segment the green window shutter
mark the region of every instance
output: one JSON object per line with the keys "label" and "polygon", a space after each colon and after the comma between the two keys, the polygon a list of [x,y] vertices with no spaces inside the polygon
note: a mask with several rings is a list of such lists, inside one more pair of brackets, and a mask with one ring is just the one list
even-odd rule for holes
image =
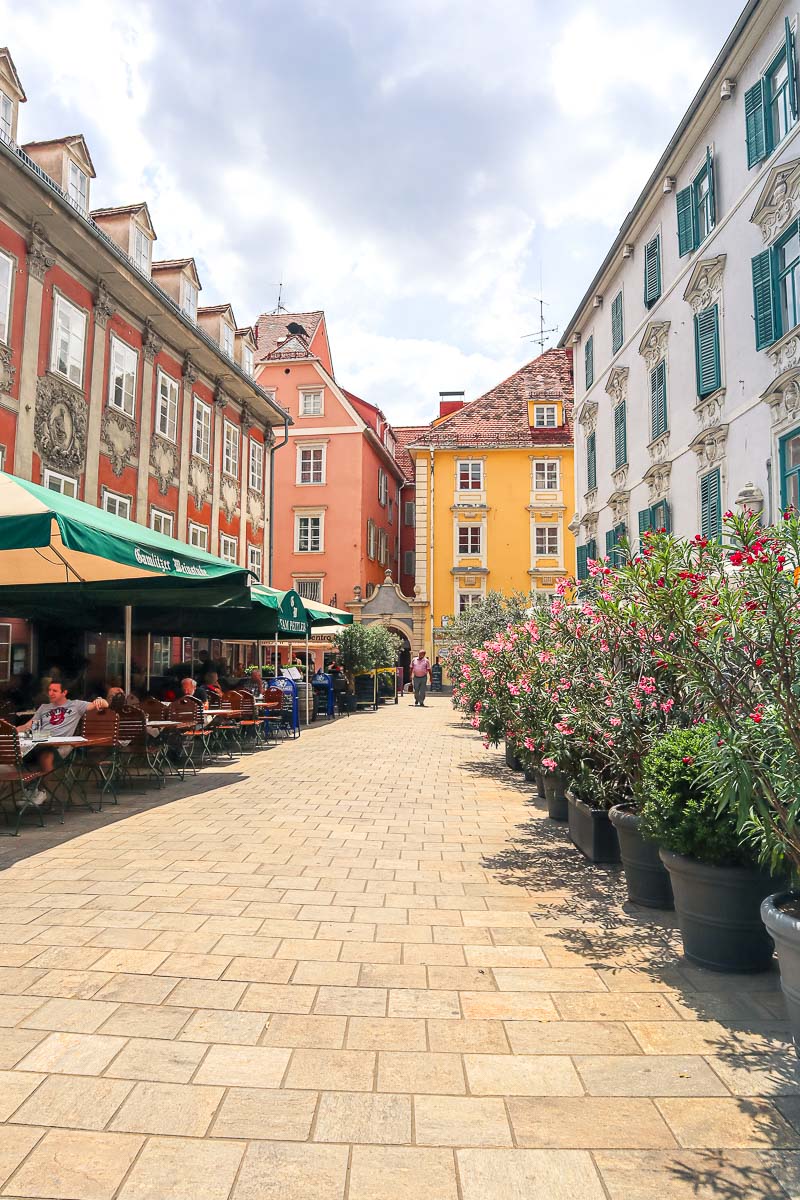
{"label": "green window shutter", "polygon": [[606,557],[611,558],[613,554],[616,544],[615,530],[613,528],[605,533],[605,553]]}
{"label": "green window shutter", "polygon": [[596,434],[593,432],[588,436],[586,445],[587,453],[587,484],[588,490],[592,490],[597,486],[596,471]]}
{"label": "green window shutter", "polygon": [[691,252],[696,248],[697,240],[695,227],[693,197],[693,188],[689,186],[678,192],[676,196],[678,237],[679,245],[679,255],[683,256]]}
{"label": "green window shutter", "polygon": [[578,546],[576,551],[577,563],[577,567],[576,576],[578,580],[584,580],[588,578],[588,546]]}
{"label": "green window shutter", "polygon": [[626,402],[622,401],[614,408],[614,440],[615,470],[623,466],[627,461],[626,426]]}
{"label": "green window shutter", "polygon": [[587,558],[590,560],[597,560],[597,544],[595,539],[591,539],[587,544]]}
{"label": "green window shutter", "polygon": [[660,236],[656,235],[645,247],[644,258],[644,302],[646,307],[650,307],[659,299],[661,292]]}
{"label": "green window shutter", "polygon": [[720,472],[718,468],[701,477],[701,532],[704,537],[711,539],[719,538],[722,526]]}
{"label": "green window shutter", "polygon": [[620,547],[621,540],[626,534],[626,527],[624,522],[618,524],[608,531],[605,536],[605,551],[606,555],[611,561],[612,565],[623,563],[625,556]]}
{"label": "green window shutter", "polygon": [[785,20],[785,37],[788,89],[791,112],[795,120],[798,118],[798,89],[795,46],[795,40],[788,17]]}
{"label": "green window shutter", "polygon": [[594,378],[593,355],[593,336],[590,336],[587,340],[584,347],[585,357],[585,385],[587,390],[592,386]]}
{"label": "green window shutter", "polygon": [[655,440],[668,430],[667,418],[666,365],[663,358],[650,373],[651,393],[651,440]]}
{"label": "green window shutter", "polygon": [[621,290],[615,297],[612,303],[611,316],[612,342],[612,352],[616,353],[623,344],[624,336],[623,309],[623,296]]}
{"label": "green window shutter", "polygon": [[716,225],[716,204],[715,187],[714,158],[710,147],[707,147],[706,156],[706,168],[708,184],[709,208],[710,224],[712,228]]}
{"label": "green window shutter", "polygon": [[756,349],[760,350],[772,344],[776,338],[773,290],[772,259],[770,249],[757,254],[752,260]]}
{"label": "green window shutter", "polygon": [[766,115],[767,106],[765,102],[764,89],[765,80],[760,80],[755,85],[746,91],[744,100],[746,129],[746,137],[748,168],[752,167],[763,160],[767,154]]}
{"label": "green window shutter", "polygon": [[662,530],[667,533],[671,533],[670,507],[666,500],[662,500],[652,507],[651,512],[651,527],[655,530]]}
{"label": "green window shutter", "polygon": [[642,543],[642,535],[653,528],[652,515],[652,511],[649,507],[638,512],[638,530],[639,534],[640,548]]}
{"label": "green window shutter", "polygon": [[694,315],[697,388],[698,397],[702,399],[718,389],[721,385],[718,306],[716,304]]}

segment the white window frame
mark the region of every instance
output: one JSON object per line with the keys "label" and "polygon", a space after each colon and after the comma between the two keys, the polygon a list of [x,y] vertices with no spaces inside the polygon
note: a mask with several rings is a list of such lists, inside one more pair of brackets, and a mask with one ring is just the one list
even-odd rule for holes
{"label": "white window frame", "polygon": [[[533,464],[533,490],[538,491],[558,491],[560,487],[560,463],[558,459],[536,459]],[[547,481],[554,473],[554,481],[552,484]],[[539,481],[538,477],[540,470],[543,477],[543,482]]]}
{"label": "white window frame", "polygon": [[250,489],[261,494],[264,488],[264,473],[265,451],[264,443],[251,437],[248,441],[248,485]]}
{"label": "white window frame", "polygon": [[295,579],[294,583],[297,591],[302,599],[320,603],[322,602],[322,579],[318,577],[311,579]]}
{"label": "white window frame", "polygon": [[[482,525],[477,524],[459,525],[457,528],[457,550],[459,557],[481,557],[483,552],[483,536]],[[467,536],[468,547],[465,551],[461,549],[461,534],[466,532]],[[475,550],[471,548],[472,534],[477,533],[478,548]]]}
{"label": "white window frame", "polygon": [[233,330],[225,321],[221,322],[222,328],[222,334],[221,345],[224,353],[233,360],[234,354],[234,345],[235,335]]}
{"label": "white window frame", "polygon": [[207,552],[209,543],[209,531],[208,527],[193,522],[189,522],[188,527],[188,544],[193,547]]}
{"label": "white window frame", "polygon": [[238,480],[240,465],[241,433],[240,427],[225,419],[223,425],[223,473]]}
{"label": "white window frame", "polygon": [[378,468],[378,501],[381,506],[385,507],[388,502],[388,476],[382,468]]}
{"label": "white window frame", "polygon": [[10,346],[11,322],[11,309],[14,279],[16,267],[16,261],[6,252],[0,250],[0,341]]}
{"label": "white window frame", "polygon": [[254,371],[254,354],[252,348],[246,345],[242,345],[242,369],[249,377],[253,377]]}
{"label": "white window frame", "polygon": [[[462,459],[457,461],[457,490],[462,492],[467,491],[482,491],[484,486],[484,464],[482,460],[478,459]],[[461,479],[462,473],[462,468],[467,468],[469,475],[469,486],[463,488]],[[476,467],[478,471],[478,484],[473,482]]]}
{"label": "white window frame", "polygon": [[558,428],[558,416],[557,405],[553,404],[534,404],[534,429],[553,429]]}
{"label": "white window frame", "polygon": [[129,520],[131,519],[132,503],[131,497],[116,493],[104,487],[102,490],[101,501],[101,508],[112,515]]}
{"label": "white window frame", "polygon": [[[551,525],[537,524],[534,528],[534,552],[536,557],[558,558],[560,555],[560,540],[559,529],[557,525]],[[551,538],[550,534],[555,535],[555,549],[550,549],[549,545]],[[543,535],[544,544],[544,548],[540,548],[539,542],[540,538],[540,534]]]}
{"label": "white window frame", "polygon": [[171,646],[172,640],[169,635],[153,635],[151,647],[152,654],[151,669],[153,675],[157,677],[166,674],[171,664]]}
{"label": "white window frame", "polygon": [[[300,389],[299,398],[299,416],[308,418],[313,417],[324,416],[324,387],[314,388]],[[310,406],[311,397],[319,397],[318,407],[316,401]]]}
{"label": "white window frame", "polygon": [[388,532],[381,527],[378,531],[377,559],[380,564],[384,566],[388,565]]}
{"label": "white window frame", "polygon": [[5,470],[6,457],[7,449],[5,445],[0,445],[0,472]]}
{"label": "white window frame", "polygon": [[[297,443],[296,472],[296,485],[301,486],[320,486],[326,484],[326,446],[317,444],[307,444]],[[310,455],[309,472],[309,478],[304,480],[304,455]],[[318,466],[320,478],[314,478],[315,472],[315,455],[320,455]]]}
{"label": "white window frame", "polygon": [[234,536],[220,533],[219,538],[219,557],[228,562],[234,564],[238,563],[238,538]]}
{"label": "white window frame", "polygon": [[[80,308],[57,290],[54,294],[50,369],[79,388],[83,388],[85,367],[87,316],[86,311]],[[62,369],[58,366],[62,330],[66,338],[66,369]],[[78,327],[79,321],[83,326]]]}
{"label": "white window frame", "polygon": [[[79,490],[78,479],[58,472],[47,469],[43,472],[43,485],[46,489],[51,490],[63,495],[77,499]],[[53,484],[57,484],[54,488]]]}
{"label": "white window frame", "polygon": [[151,264],[152,240],[144,229],[134,221],[132,225],[132,257],[135,267],[148,277],[151,275]]}
{"label": "white window frame", "polygon": [[[303,512],[295,513],[294,532],[294,553],[299,554],[309,554],[324,553],[324,512]],[[312,547],[311,525],[308,528],[308,537],[309,547],[301,550],[301,523],[305,521],[314,521],[318,522],[317,530],[318,534],[318,546]]]}
{"label": "white window frame", "polygon": [[263,547],[252,544],[248,544],[247,553],[247,562],[248,570],[252,571],[257,577],[259,583],[262,582],[263,570]]}
{"label": "white window frame", "polygon": [[174,514],[151,506],[150,515],[150,528],[154,531],[168,537],[174,537]]}
{"label": "white window frame", "polygon": [[13,122],[14,106],[12,100],[4,91],[0,90],[0,137],[7,142],[11,142],[13,135]]}
{"label": "white window frame", "polygon": [[374,561],[377,557],[377,527],[370,517],[367,521],[367,554],[370,559]]}
{"label": "white window frame", "polygon": [[180,307],[182,312],[193,321],[196,323],[197,319],[197,310],[199,294],[199,289],[184,275],[181,276],[181,298]]}
{"label": "white window frame", "polygon": [[485,599],[483,592],[481,591],[468,592],[460,590],[457,594],[456,615],[462,613],[466,608],[479,603]]}
{"label": "white window frame", "polygon": [[[135,419],[136,405],[136,391],[138,368],[138,355],[135,349],[123,340],[112,334],[110,339],[109,360],[109,380],[108,405],[131,419]],[[117,398],[117,381],[120,377],[122,381],[122,403]]]}
{"label": "white window frame", "polygon": [[78,164],[71,157],[68,161],[68,171],[67,194],[81,213],[88,214],[89,190],[89,181],[88,176]]}
{"label": "white window frame", "polygon": [[179,382],[159,368],[157,379],[157,395],[155,432],[173,443],[177,442],[178,415],[180,387]]}
{"label": "white window frame", "polygon": [[192,454],[208,464],[211,460],[212,426],[212,407],[197,396],[193,394],[192,439]]}

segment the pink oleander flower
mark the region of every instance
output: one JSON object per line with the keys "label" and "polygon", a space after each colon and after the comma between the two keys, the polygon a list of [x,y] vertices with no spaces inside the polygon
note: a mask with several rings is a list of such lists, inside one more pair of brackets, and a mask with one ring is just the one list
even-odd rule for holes
{"label": "pink oleander flower", "polygon": [[557,764],[555,760],[549,757],[544,757],[541,762],[543,768],[548,771],[553,771],[557,769]]}

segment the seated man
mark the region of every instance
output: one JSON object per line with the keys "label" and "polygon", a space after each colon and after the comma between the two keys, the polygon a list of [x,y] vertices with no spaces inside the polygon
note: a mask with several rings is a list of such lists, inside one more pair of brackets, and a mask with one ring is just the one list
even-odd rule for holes
{"label": "seated man", "polygon": [[196,690],[196,696],[204,702],[209,699],[211,693],[217,697],[222,697],[222,689],[219,683],[219,678],[217,670],[210,670],[204,675],[202,684]]}
{"label": "seated man", "polygon": [[[18,729],[20,734],[30,731],[34,733],[43,732],[52,737],[69,737],[74,736],[81,719],[87,710],[91,708],[102,710],[109,707],[108,702],[100,697],[91,702],[68,698],[68,687],[60,681],[52,680],[48,689],[48,702],[38,707],[32,719]],[[51,773],[56,765],[56,754],[63,759],[71,752],[70,746],[58,747],[56,752],[53,748],[42,746],[35,752],[35,760],[42,772]],[[38,806],[49,799],[47,792],[41,789],[32,797]]]}
{"label": "seated man", "polygon": [[242,681],[240,690],[244,690],[250,692],[256,697],[261,697],[264,687],[264,681],[260,669],[254,668],[249,675]]}
{"label": "seated man", "polygon": [[180,682],[181,697],[197,698],[195,695],[197,687],[195,680],[190,677],[184,677]]}

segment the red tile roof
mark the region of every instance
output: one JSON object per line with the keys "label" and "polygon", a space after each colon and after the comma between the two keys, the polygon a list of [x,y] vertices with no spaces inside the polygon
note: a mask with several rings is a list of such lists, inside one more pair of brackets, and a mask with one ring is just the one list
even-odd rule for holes
{"label": "red tile roof", "polygon": [[308,335],[307,343],[311,342],[324,316],[324,312],[320,311],[301,313],[264,313],[259,316],[256,323],[258,347],[256,361],[260,362],[280,348],[278,343],[290,336],[287,330],[288,324],[294,322],[302,326]]}
{"label": "red tile roof", "polygon": [[[416,444],[467,447],[544,445],[571,442],[573,435],[572,419],[573,397],[572,350],[552,348],[520,369],[485,394],[425,431]],[[528,400],[544,403],[558,400],[564,403],[564,425],[554,429],[532,429],[528,421]]]}
{"label": "red tile roof", "polygon": [[406,480],[412,483],[415,481],[415,469],[413,460],[407,449],[408,446],[418,441],[430,432],[430,426],[392,427],[395,435],[397,444],[396,458]]}

